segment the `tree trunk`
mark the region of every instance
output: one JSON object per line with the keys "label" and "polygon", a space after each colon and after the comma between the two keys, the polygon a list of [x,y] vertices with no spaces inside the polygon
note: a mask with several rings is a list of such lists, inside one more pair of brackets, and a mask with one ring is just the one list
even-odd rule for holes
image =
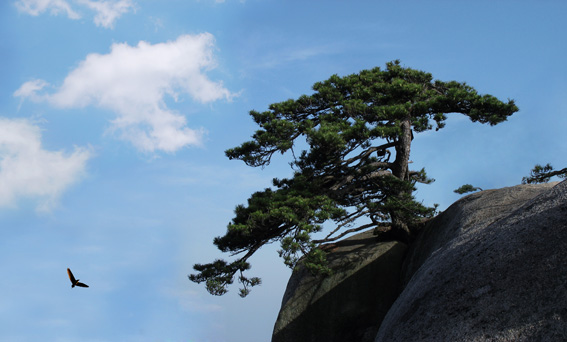
{"label": "tree trunk", "polygon": [[405,119],[407,120],[402,121],[401,126],[402,132],[399,138],[398,142],[395,147],[396,151],[396,158],[393,164],[392,172],[394,176],[402,180],[408,180],[409,176],[408,167],[410,154],[411,144],[413,137],[410,119]]}
{"label": "tree trunk", "polygon": [[[413,137],[410,120],[409,118],[401,122],[401,134],[395,148],[396,150],[396,158],[392,166],[392,174],[399,179],[405,181],[409,181],[409,161],[411,144]],[[402,212],[398,211],[394,211],[390,213],[392,221],[392,228],[396,234],[399,234],[401,239],[408,240],[411,234],[407,222],[404,221]],[[400,202],[404,202],[404,192],[400,191],[397,196],[398,196]]]}

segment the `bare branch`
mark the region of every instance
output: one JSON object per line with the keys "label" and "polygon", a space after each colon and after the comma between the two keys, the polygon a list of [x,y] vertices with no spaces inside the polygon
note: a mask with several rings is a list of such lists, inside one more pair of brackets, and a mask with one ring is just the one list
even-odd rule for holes
{"label": "bare branch", "polygon": [[322,243],[335,241],[345,236],[346,235],[366,229],[372,227],[373,227],[377,226],[373,223],[369,223],[358,227],[347,230],[335,237],[331,238],[327,238],[319,240],[313,240],[313,242],[318,244]]}
{"label": "bare branch", "polygon": [[344,160],[343,164],[346,165],[350,164],[355,161],[358,160],[364,159],[371,155],[374,152],[387,149],[387,148],[391,148],[395,146],[397,142],[391,142],[378,146],[374,146],[369,148],[360,154],[356,156],[346,160]]}
{"label": "bare branch", "polygon": [[371,212],[369,211],[371,210],[364,210],[366,211],[361,211],[355,212],[349,215],[345,221],[344,221],[340,224],[331,232],[322,240],[325,240],[329,238],[339,230],[343,228],[345,226],[359,218]]}
{"label": "bare branch", "polygon": [[[363,180],[369,180],[373,178],[387,176],[393,174],[389,171],[385,170],[377,170],[365,175],[360,179]],[[351,175],[344,177],[343,180],[330,187],[330,190],[335,191],[337,191],[345,185],[353,181],[356,177],[357,176]],[[387,163],[383,163],[377,162],[371,164],[377,164],[375,165],[381,164],[389,164]],[[358,173],[361,170],[357,170]]]}

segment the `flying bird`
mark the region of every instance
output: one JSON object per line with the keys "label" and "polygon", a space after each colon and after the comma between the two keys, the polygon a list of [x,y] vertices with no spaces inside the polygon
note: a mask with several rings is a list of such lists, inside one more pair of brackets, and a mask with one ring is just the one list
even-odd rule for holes
{"label": "flying bird", "polygon": [[68,268],[67,267],[67,272],[70,280],[72,284],[72,288],[74,288],[76,286],[82,287],[86,287],[88,288],[89,286],[83,283],[79,282],[79,279],[75,279],[75,278],[72,273],[70,269]]}

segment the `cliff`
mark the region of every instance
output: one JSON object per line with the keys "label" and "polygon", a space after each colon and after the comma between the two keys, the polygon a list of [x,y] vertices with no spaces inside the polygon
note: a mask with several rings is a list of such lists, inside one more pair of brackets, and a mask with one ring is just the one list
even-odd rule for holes
{"label": "cliff", "polygon": [[272,342],[299,341],[553,341],[567,339],[567,182],[535,185],[524,185],[475,193],[461,199],[428,223],[410,246],[394,241],[380,241],[369,232],[364,232],[330,246],[328,257],[335,272],[332,277],[320,278],[301,270],[294,272],[289,281],[275,326]]}

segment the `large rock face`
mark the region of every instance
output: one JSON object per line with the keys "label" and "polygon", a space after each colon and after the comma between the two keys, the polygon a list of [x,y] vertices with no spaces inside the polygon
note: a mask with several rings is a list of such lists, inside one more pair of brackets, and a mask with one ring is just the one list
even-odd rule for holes
{"label": "large rock face", "polygon": [[347,341],[567,341],[567,181],[559,184],[522,185],[472,194],[458,201],[426,225],[409,248],[398,242],[378,242],[369,231],[337,243],[328,256],[336,274],[323,280],[303,271],[294,272],[288,284],[273,336],[273,342]]}
{"label": "large rock face", "polygon": [[399,284],[401,268],[407,248],[405,244],[396,241],[378,242],[371,230],[343,240],[329,247],[330,251],[328,255],[329,265],[334,271],[333,275],[325,278],[315,277],[305,270],[294,271],[290,279],[283,299],[282,306],[274,328],[272,342],[308,342],[323,341],[327,342],[362,341],[373,341],[380,323],[399,293]]}
{"label": "large rock face", "polygon": [[403,278],[407,285],[382,322],[376,341],[567,341],[567,181],[559,184],[525,185],[482,192],[470,195],[457,202],[427,226],[406,259]]}

